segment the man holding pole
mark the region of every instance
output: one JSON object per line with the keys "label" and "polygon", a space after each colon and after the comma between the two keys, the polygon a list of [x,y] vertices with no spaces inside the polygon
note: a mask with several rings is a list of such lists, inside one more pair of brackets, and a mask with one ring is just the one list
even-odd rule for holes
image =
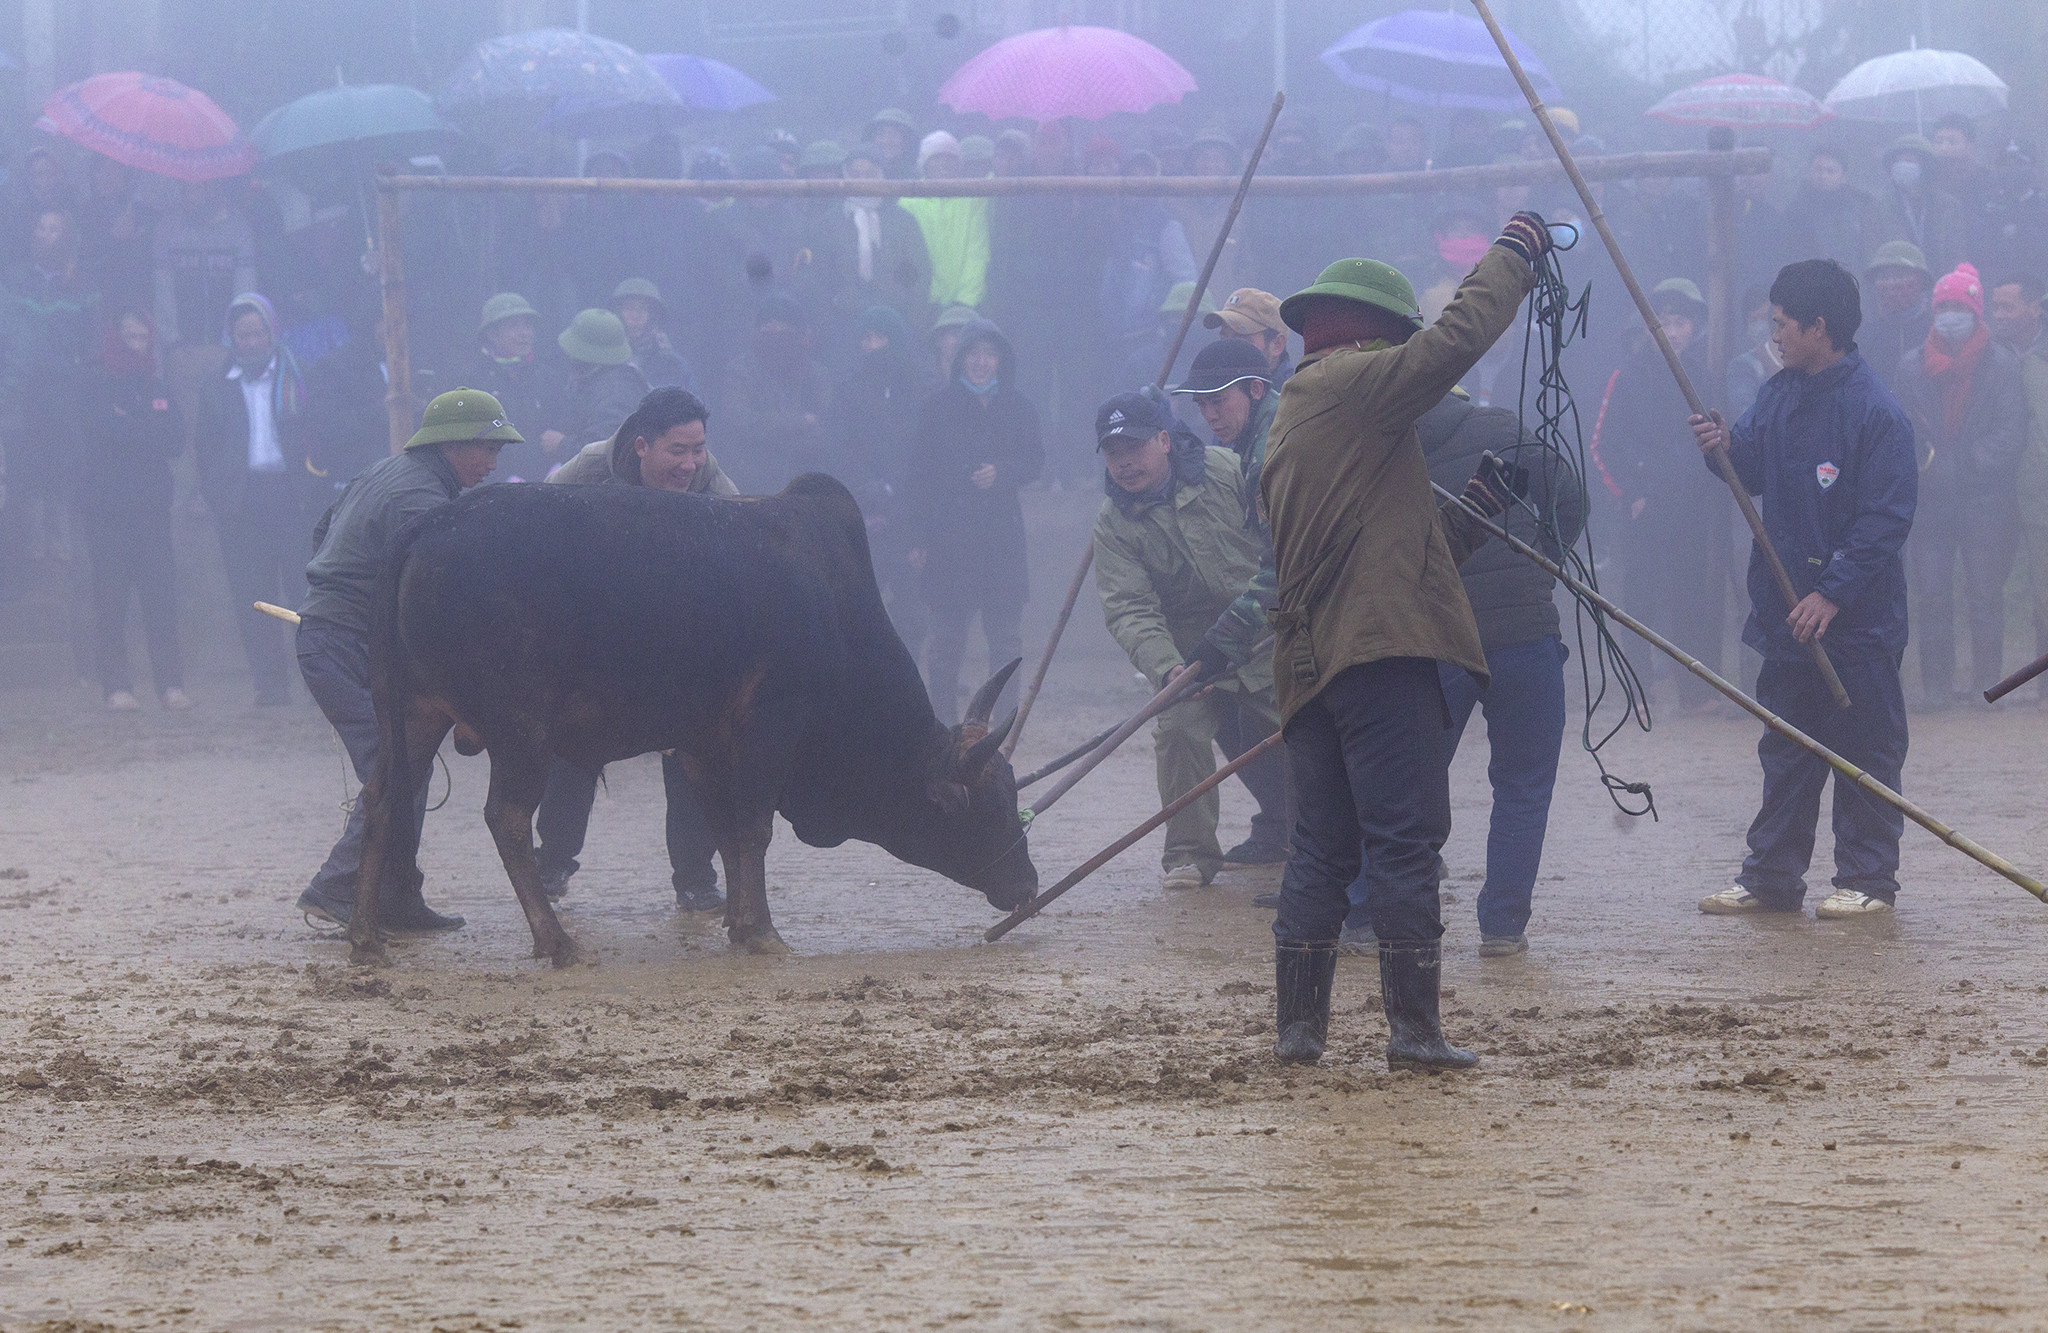
{"label": "man holding pole", "polygon": [[[1485,537],[1459,508],[1437,511],[1415,426],[1511,325],[1552,240],[1540,216],[1518,212],[1464,281],[1438,321],[1425,330],[1410,283],[1385,263],[1353,258],[1327,267],[1316,284],[1283,302],[1283,319],[1304,338],[1305,356],[1281,392],[1261,484],[1276,556],[1275,677],[1299,814],[1276,919],[1277,1058],[1313,1064],[1325,1048],[1338,935],[1347,911],[1347,888],[1364,865],[1374,884],[1371,906],[1389,1031],[1389,1067],[1467,1068],[1478,1058],[1445,1042],[1439,1017],[1440,911],[1436,862],[1450,825],[1448,720],[1438,663],[1462,667],[1482,688],[1489,677],[1481,640],[1456,567]],[[1490,515],[1506,510],[1482,470],[1467,494]]]}
{"label": "man holding pole", "polygon": [[[1774,610],[1784,602],[1760,554],[1753,549],[1748,578],[1752,607],[1742,639],[1765,657],[1755,692],[1762,705],[1897,792],[1909,737],[1898,667],[1907,641],[1907,598],[1901,551],[1913,522],[1919,491],[1913,429],[1904,411],[1855,349],[1861,306],[1855,279],[1833,260],[1806,260],[1782,268],[1770,291],[1775,345],[1784,364],[1731,431],[1717,414],[1691,417],[1695,439],[1708,459],[1724,445],[1746,489],[1764,499],[1767,530],[1793,578],[1800,599],[1782,619]],[[1757,747],[1764,775],[1763,801],[1748,834],[1749,852],[1734,885],[1700,900],[1705,913],[1739,915],[1800,910],[1829,763],[1774,731],[1767,731]],[[1896,808],[1837,778],[1834,794],[1835,889],[1815,911],[1823,919],[1850,919],[1889,914],[1893,910],[1903,817]],[[1823,641],[1852,702],[1838,708],[1806,646]]]}

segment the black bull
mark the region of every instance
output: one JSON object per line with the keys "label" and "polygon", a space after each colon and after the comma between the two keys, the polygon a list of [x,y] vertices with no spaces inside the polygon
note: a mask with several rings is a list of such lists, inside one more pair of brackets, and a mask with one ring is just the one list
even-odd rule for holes
{"label": "black bull", "polygon": [[377,887],[387,857],[415,865],[419,835],[413,797],[439,744],[452,728],[460,752],[491,756],[485,817],[533,934],[536,954],[565,964],[576,952],[542,891],[531,826],[552,756],[589,768],[655,750],[674,750],[697,792],[727,873],[729,940],[756,953],[785,951],[768,914],[764,857],[778,811],[814,847],[862,839],[983,893],[998,910],[1016,907],[1036,889],[1010,767],[997,751],[1009,724],[989,730],[991,708],[1015,662],[984,686],[958,728],[937,721],[911,656],[893,630],[874,578],[862,515],[848,490],[827,476],[806,475],[778,496],[737,502],[626,486],[491,485],[424,516],[397,536],[383,572],[369,645],[372,689],[381,736],[378,764],[361,797],[367,804],[361,874],[349,934],[359,957],[377,955]]}

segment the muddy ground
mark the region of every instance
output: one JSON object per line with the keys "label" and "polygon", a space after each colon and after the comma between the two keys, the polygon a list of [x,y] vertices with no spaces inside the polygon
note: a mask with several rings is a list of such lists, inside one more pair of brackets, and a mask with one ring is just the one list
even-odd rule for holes
{"label": "muddy ground", "polygon": [[[485,761],[451,758],[455,794],[425,836],[430,899],[470,917],[457,937],[399,947],[389,968],[360,970],[289,907],[339,825],[340,751],[310,705],[257,715],[231,676],[195,682],[197,712],[106,717],[87,691],[0,698],[0,1328],[21,1329],[1058,1328],[1994,1328],[2038,1326],[2048,1308],[2047,907],[1909,828],[1900,914],[1881,926],[1704,918],[1693,904],[1733,871],[1758,784],[1748,721],[1677,718],[1617,745],[1617,769],[1656,782],[1662,822],[1617,823],[1585,759],[1568,749],[1527,957],[1480,961],[1472,909],[1484,839],[1484,742],[1475,732],[1456,770],[1446,937],[1447,1026],[1486,1058],[1466,1077],[1386,1074],[1373,965],[1341,965],[1331,1055],[1321,1069],[1283,1070],[1270,1061],[1270,917],[1249,904],[1274,876],[1232,871],[1207,890],[1168,897],[1158,887],[1155,837],[996,947],[978,943],[995,914],[975,895],[861,846],[806,850],[783,831],[771,853],[772,907],[796,958],[732,957],[712,923],[674,913],[661,857],[659,772],[651,759],[614,766],[563,916],[592,961],[560,972],[539,964],[479,817]],[[1917,721],[1907,787],[1942,816],[2038,872],[2048,868],[2036,783],[2044,717],[2031,706]],[[1148,745],[1124,751],[1033,833],[1032,853],[1048,882],[1154,806]],[[1023,748],[1036,763],[1143,697],[1090,631]],[[1229,788],[1225,838],[1243,831],[1249,802]]]}

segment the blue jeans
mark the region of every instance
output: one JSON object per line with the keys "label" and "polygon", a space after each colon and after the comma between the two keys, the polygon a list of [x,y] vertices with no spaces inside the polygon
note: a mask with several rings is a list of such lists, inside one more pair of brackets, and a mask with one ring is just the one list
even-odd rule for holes
{"label": "blue jeans", "polygon": [[[1569,653],[1556,634],[1533,642],[1500,648],[1486,654],[1491,683],[1483,692],[1468,671],[1440,662],[1440,679],[1452,722],[1447,737],[1449,755],[1455,754],[1475,706],[1483,710],[1490,751],[1488,774],[1493,796],[1488,838],[1485,881],[1477,902],[1478,923],[1483,935],[1512,936],[1525,932],[1544,842],[1566,719],[1563,665]],[[1350,885],[1348,928],[1369,924],[1369,885],[1363,873]]]}
{"label": "blue jeans", "polygon": [[[377,764],[380,736],[370,689],[367,640],[363,636],[317,620],[306,621],[297,629],[295,647],[301,674],[309,694],[335,729],[347,753],[359,784],[368,782]],[[332,899],[353,902],[356,892],[365,814],[360,796],[351,807],[343,833],[310,883],[311,892]],[[434,755],[415,756],[416,820],[424,816]],[[402,885],[393,879],[395,864],[387,859],[379,900],[393,902]]]}
{"label": "blue jeans", "polygon": [[1442,933],[1437,883],[1438,854],[1451,826],[1446,733],[1449,721],[1435,661],[1402,656],[1346,668],[1294,714],[1284,730],[1298,814],[1291,856],[1283,875],[1274,932],[1280,943],[1316,943],[1336,940],[1347,914],[1347,886],[1362,876],[1372,879],[1371,925],[1382,940],[1435,941]]}
{"label": "blue jeans", "polygon": [[[576,872],[602,770],[587,770],[556,757],[551,762],[544,794],[536,813],[537,859],[544,872]],[[679,893],[717,888],[717,874],[712,859],[716,849],[700,805],[678,760],[671,755],[661,756],[666,801],[665,836],[672,869],[672,885]]]}
{"label": "blue jeans", "polygon": [[[1849,709],[1838,708],[1814,665],[1808,660],[1765,660],[1757,682],[1757,701],[1896,792],[1907,750],[1908,731],[1897,656],[1837,654],[1831,660],[1852,702]],[[1774,909],[1796,910],[1802,902],[1817,829],[1821,792],[1833,770],[1821,759],[1768,729],[1757,746],[1764,777],[1763,801],[1748,834],[1749,851],[1737,882]],[[1860,891],[1890,903],[1895,900],[1903,813],[1836,776],[1832,812],[1836,864],[1835,887]]]}

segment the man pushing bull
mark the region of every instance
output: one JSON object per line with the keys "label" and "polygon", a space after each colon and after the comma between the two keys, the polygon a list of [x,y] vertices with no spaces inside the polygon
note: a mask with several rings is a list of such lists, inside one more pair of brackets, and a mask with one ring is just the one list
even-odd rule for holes
{"label": "man pushing bull", "polygon": [[[1487,658],[1456,567],[1485,537],[1457,506],[1437,510],[1415,425],[1509,328],[1551,240],[1540,216],[1518,212],[1468,276],[1435,325],[1424,330],[1411,285],[1396,269],[1367,259],[1341,260],[1282,305],[1282,319],[1304,338],[1305,356],[1280,393],[1261,484],[1275,554],[1274,674],[1299,813],[1276,921],[1277,1058],[1313,1064],[1326,1043],[1338,935],[1347,911],[1346,889],[1363,866],[1370,879],[1391,1067],[1469,1068],[1478,1058],[1445,1042],[1439,1018],[1440,912],[1436,864],[1450,827],[1448,717],[1437,664],[1460,666],[1484,687]],[[1497,516],[1511,500],[1482,468],[1465,493],[1483,512]]]}
{"label": "man pushing bull", "polygon": [[[297,657],[308,691],[340,736],[359,782],[368,782],[376,764],[380,733],[370,691],[369,626],[380,571],[390,540],[407,522],[481,483],[493,470],[503,445],[524,442],[494,395],[466,388],[439,395],[426,407],[422,425],[399,454],[378,461],[352,481],[315,527],[316,552],[306,571],[309,589],[296,639]],[[355,899],[365,814],[360,801],[351,810],[344,832],[296,904],[306,915],[347,926]],[[379,890],[378,925],[390,934],[425,934],[459,929],[465,919],[436,912],[424,903],[418,869],[399,873],[388,864]],[[414,786],[423,809],[432,754],[418,756],[420,770]]]}

